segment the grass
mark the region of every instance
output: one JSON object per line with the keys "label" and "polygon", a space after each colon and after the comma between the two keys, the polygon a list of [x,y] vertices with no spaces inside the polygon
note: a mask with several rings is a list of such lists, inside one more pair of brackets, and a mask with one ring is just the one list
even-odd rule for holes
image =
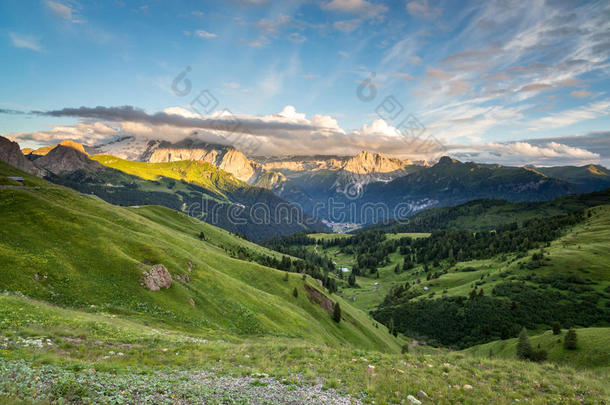
{"label": "grass", "polygon": [[222,198],[227,198],[225,192],[241,187],[247,187],[247,184],[235,178],[231,175],[219,169],[210,163],[197,161],[183,161],[164,163],[153,163],[135,162],[122,159],[108,155],[98,155],[91,158],[103,165],[142,179],[155,181],[165,178],[169,178],[182,181],[200,186],[215,193]]}
{"label": "grass", "polygon": [[[536,364],[498,358],[476,358],[467,354],[438,351],[428,354],[414,350],[404,355],[362,350],[349,345],[335,347],[316,344],[308,340],[271,337],[245,337],[232,340],[203,338],[199,336],[151,326],[113,314],[66,309],[16,295],[0,295],[0,319],[4,319],[0,329],[0,359],[0,396],[9,394],[15,399],[43,399],[57,396],[79,400],[86,398],[93,402],[126,401],[135,397],[170,403],[175,399],[194,400],[192,396],[207,394],[194,391],[199,384],[191,383],[202,370],[216,376],[249,376],[262,385],[260,376],[267,375],[286,384],[288,390],[295,384],[322,384],[328,388],[337,388],[354,398],[362,399],[366,403],[388,404],[399,402],[423,389],[434,403],[489,403],[508,404],[517,400],[535,403],[602,403],[608,399],[606,380],[598,374],[550,364]],[[366,372],[370,365],[375,367],[374,376]]]}
{"label": "grass", "polygon": [[[123,403],[138,399],[144,403],[202,402],[214,394],[201,381],[201,372],[209,373],[213,381],[220,376],[250,376],[255,386],[268,383],[263,374],[283,382],[289,391],[299,384],[322,384],[325,389],[337,389],[355,399],[378,404],[400,403],[423,389],[434,403],[511,403],[517,400],[535,403],[603,403],[608,401],[607,377],[600,373],[547,363],[541,365],[496,357],[489,359],[425,347],[415,347],[405,354],[398,354],[403,343],[340,295],[328,295],[313,279],[290,273],[286,282],[283,272],[231,257],[229,251],[240,247],[270,255],[278,254],[164,207],[122,208],[40,180],[0,164],[0,175],[22,175],[33,188],[0,188],[0,266],[2,270],[0,302],[0,402],[12,403],[57,401]],[[142,289],[138,281],[142,271],[159,262],[166,266],[175,278],[170,289],[153,292]],[[344,319],[337,325],[322,307],[310,301],[305,286],[340,302]],[[603,232],[604,224],[597,215],[584,225],[581,236],[589,241],[593,252],[604,239],[590,233]],[[176,275],[189,274],[190,282],[178,281]],[[456,287],[471,281],[464,272],[465,280],[455,280]],[[381,277],[389,279],[392,275],[388,265]],[[203,230],[208,240],[197,239]],[[234,400],[225,396],[218,403]],[[298,299],[291,294],[296,286]],[[406,273],[395,277],[411,277]]]}
{"label": "grass", "polygon": [[[561,275],[576,275],[590,280],[595,291],[602,291],[610,286],[610,255],[607,249],[610,238],[610,206],[601,206],[588,209],[591,214],[584,222],[566,231],[565,235],[544,248],[546,258],[542,267],[532,270],[525,267],[531,260],[532,253],[539,250],[534,250],[523,256],[514,253],[499,255],[490,259],[461,262],[451,267],[447,262],[441,262],[438,268],[431,268],[431,272],[448,271],[435,279],[427,280],[422,264],[396,275],[394,271],[396,264],[402,265],[403,257],[397,252],[389,254],[389,264],[379,267],[379,278],[369,274],[356,277],[357,288],[352,288],[346,283],[348,272],[344,276],[344,280],[339,283],[345,297],[355,297],[353,305],[365,311],[373,310],[380,304],[393,286],[407,282],[419,289],[423,294],[415,299],[445,296],[467,296],[473,288],[482,289],[488,296],[496,284],[508,280]],[[311,250],[316,249],[317,253],[332,258],[339,267],[351,268],[355,263],[356,255],[341,253],[338,247],[324,248],[320,245],[306,247]],[[429,234],[387,234],[389,238],[397,238],[401,236],[424,237]],[[313,234],[318,239],[333,237],[332,234]],[[609,301],[608,297],[599,301],[598,306],[604,306]]]}
{"label": "grass", "polygon": [[[389,335],[384,327],[377,327],[367,315],[352,307],[338,296],[328,296],[332,300],[341,302],[346,321],[337,326],[323,308],[309,301],[304,285],[320,289],[311,277],[305,283],[298,274],[290,274],[288,281],[284,281],[284,272],[230,257],[227,251],[238,246],[272,255],[277,254],[231,235],[227,232],[164,207],[121,208],[113,206],[65,188],[49,185],[39,189],[0,189],[0,217],[4,226],[0,229],[0,266],[4,273],[0,283],[0,290],[16,292],[65,307],[78,308],[91,308],[137,319],[148,324],[179,329],[219,338],[230,338],[236,336],[274,336],[307,339],[323,344],[351,344],[362,348],[389,351],[399,351],[400,342]],[[174,277],[172,288],[150,293],[139,284],[140,274],[154,264],[164,264]],[[179,282],[175,276],[189,274],[191,282]],[[197,237],[203,231],[208,240],[203,242]],[[298,298],[293,298],[292,291],[296,287],[300,293]]]}
{"label": "grass", "polygon": [[[563,340],[567,331],[563,329],[560,335],[555,335],[550,330],[530,337],[530,342],[535,349],[539,348],[547,351],[549,361],[559,364],[574,367],[580,369],[598,369],[607,376],[610,370],[610,328],[577,328],[578,346],[576,350],[568,350],[563,347]],[[512,359],[516,358],[516,351],[517,339],[513,338],[475,346],[462,351],[478,358],[489,357],[491,352],[492,358]]]}

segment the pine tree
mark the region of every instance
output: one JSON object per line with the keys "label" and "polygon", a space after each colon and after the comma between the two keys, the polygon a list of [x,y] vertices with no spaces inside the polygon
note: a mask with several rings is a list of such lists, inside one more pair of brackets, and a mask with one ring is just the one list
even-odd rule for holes
{"label": "pine tree", "polygon": [[341,321],[341,309],[338,301],[334,304],[333,315],[333,320],[338,323]]}
{"label": "pine tree", "polygon": [[561,326],[560,322],[556,321],[552,324],[553,335],[557,335],[561,334]]}
{"label": "pine tree", "polygon": [[288,281],[289,279],[288,272],[285,272],[283,279],[283,281]]}
{"label": "pine tree", "polygon": [[397,263],[394,270],[395,273],[398,274],[401,272],[401,268],[399,264]]}
{"label": "pine tree", "polygon": [[575,350],[577,347],[577,335],[575,330],[571,328],[570,328],[564,338],[564,348],[570,350]]}
{"label": "pine tree", "polygon": [[526,329],[524,327],[521,332],[518,339],[517,348],[517,357],[522,360],[529,359],[532,354],[532,349]]}
{"label": "pine tree", "polygon": [[348,283],[351,287],[355,286],[356,280],[355,276],[352,272],[348,278]]}
{"label": "pine tree", "polygon": [[298,298],[298,291],[296,287],[293,290],[293,296],[296,298]]}
{"label": "pine tree", "polygon": [[199,235],[199,237],[201,241],[205,241],[206,239],[206,238],[203,232],[201,231]]}

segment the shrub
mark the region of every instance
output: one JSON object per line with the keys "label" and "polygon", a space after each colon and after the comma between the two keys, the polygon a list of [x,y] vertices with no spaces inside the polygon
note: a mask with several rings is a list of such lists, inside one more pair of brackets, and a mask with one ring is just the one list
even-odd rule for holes
{"label": "shrub", "polygon": [[575,330],[571,328],[570,328],[567,333],[564,339],[564,348],[570,350],[575,350],[577,347],[577,335]]}
{"label": "shrub", "polygon": [[545,350],[534,350],[530,355],[529,360],[537,362],[542,362],[547,360],[548,354]]}

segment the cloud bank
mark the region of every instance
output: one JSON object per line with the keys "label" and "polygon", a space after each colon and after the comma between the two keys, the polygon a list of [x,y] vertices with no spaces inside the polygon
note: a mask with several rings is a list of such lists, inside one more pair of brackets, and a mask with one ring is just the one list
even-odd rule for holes
{"label": "cloud bank", "polygon": [[[182,107],[171,107],[159,112],[151,114],[132,106],[66,108],[49,111],[35,111],[30,114],[52,117],[73,117],[79,120],[78,124],[55,126],[45,131],[13,133],[8,136],[17,141],[27,141],[42,144],[53,144],[65,139],[69,139],[89,145],[102,144],[124,136],[133,136],[144,139],[158,139],[177,141],[188,136],[194,136],[208,142],[232,145],[250,155],[316,155],[321,154],[350,155],[366,150],[414,160],[434,160],[445,154],[453,155],[463,160],[519,165],[531,164],[544,165],[598,163],[610,158],[610,133],[604,132],[582,136],[559,138],[548,138],[506,143],[493,142],[463,145],[443,145],[425,129],[416,135],[407,131],[402,131],[382,119],[376,119],[360,128],[347,131],[340,127],[336,119],[328,115],[315,115],[310,118],[289,105],[277,113],[263,116],[234,115],[226,111],[218,111],[206,116]],[[507,113],[503,110],[499,112],[492,110],[470,112],[479,115],[491,125],[498,116]],[[0,110],[2,114],[19,114],[24,112],[12,110]],[[511,113],[518,115],[518,110]]]}

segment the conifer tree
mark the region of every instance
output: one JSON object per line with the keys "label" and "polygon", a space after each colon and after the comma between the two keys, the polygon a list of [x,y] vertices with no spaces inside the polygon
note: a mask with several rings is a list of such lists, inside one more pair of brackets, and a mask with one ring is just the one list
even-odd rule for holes
{"label": "conifer tree", "polygon": [[341,321],[341,309],[338,301],[334,305],[333,316],[333,320],[338,323]]}
{"label": "conifer tree", "polygon": [[521,332],[518,339],[517,348],[517,357],[520,359],[525,360],[530,358],[533,350],[528,336],[527,331],[524,326]]}
{"label": "conifer tree", "polygon": [[552,324],[553,335],[557,335],[561,334],[561,326],[560,322],[556,321]]}
{"label": "conifer tree", "polygon": [[565,336],[564,341],[564,348],[570,350],[575,350],[577,347],[577,335],[575,330],[571,328],[570,328]]}

